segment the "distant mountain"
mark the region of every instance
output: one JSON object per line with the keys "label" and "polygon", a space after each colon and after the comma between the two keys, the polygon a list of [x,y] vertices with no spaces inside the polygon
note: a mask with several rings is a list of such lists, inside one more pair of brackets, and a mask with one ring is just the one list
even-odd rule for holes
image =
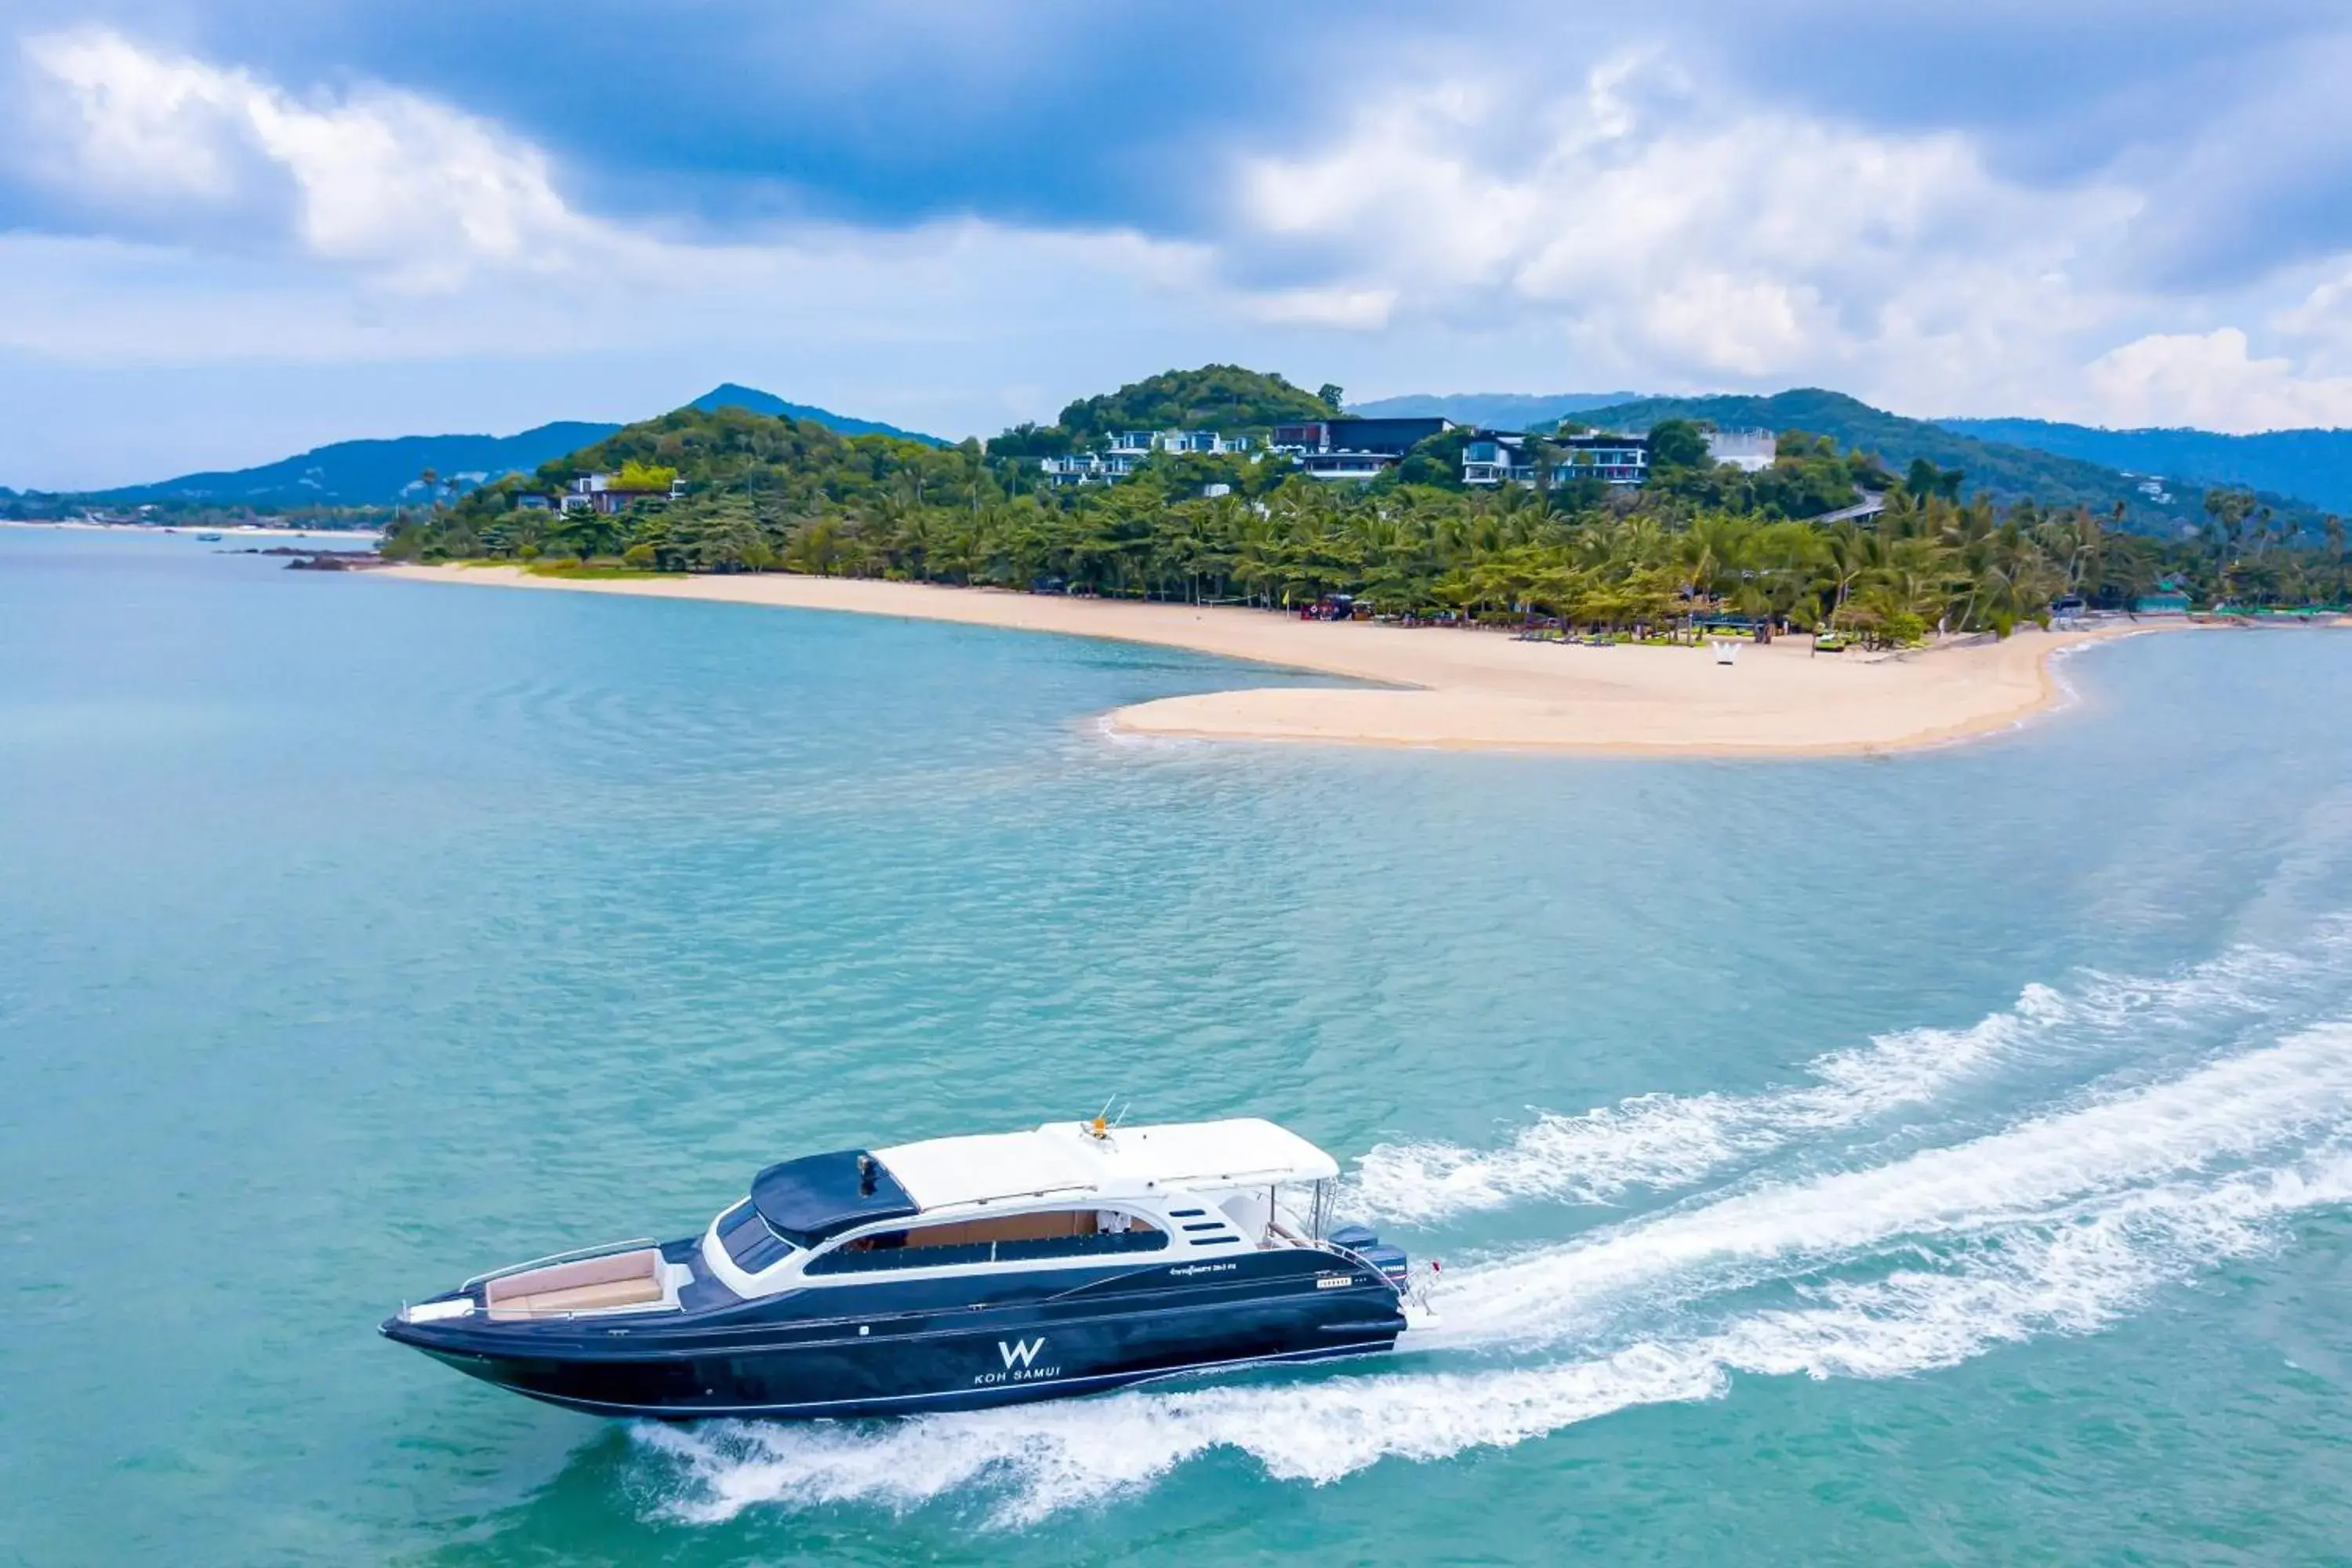
{"label": "distant mountain", "polygon": [[2187,428],[2105,428],[2029,419],[2001,418],[1967,419],[1948,418],[1935,423],[1956,433],[2095,462],[2135,473],[2200,484],[2235,485],[2300,497],[2332,510],[2352,510],[2352,430],[2305,428],[2239,436]]}
{"label": "distant mountain", "polygon": [[602,439],[622,427],[612,424],[559,420],[509,437],[451,435],[345,441],[256,468],[190,474],[152,484],[126,487],[95,493],[88,499],[112,503],[185,502],[278,506],[313,505],[390,505],[422,493],[421,473],[428,468],[443,478],[457,478],[465,489],[512,472],[533,470],[541,464]]}
{"label": "distant mountain", "polygon": [[[730,406],[758,414],[812,421],[844,436],[872,434],[911,439],[940,447],[954,445],[938,437],[906,430],[890,425],[838,415],[820,407],[794,404],[761,390],[728,383],[694,400],[687,405],[708,413]],[[604,434],[609,434],[619,426],[605,427]]]}
{"label": "distant mountain", "polygon": [[1444,417],[1462,424],[1512,430],[1553,423],[1565,415],[1586,409],[1634,402],[1641,395],[1623,391],[1605,394],[1566,393],[1551,395],[1500,394],[1403,395],[1348,405],[1350,414],[1379,417]]}
{"label": "distant mountain", "polygon": [[[2168,483],[2162,500],[2142,489],[2142,479],[2097,462],[1961,434],[1938,424],[1895,416],[1843,394],[1809,387],[1766,396],[1712,396],[1643,399],[1576,413],[1574,422],[1636,433],[1669,417],[1709,421],[1725,428],[1760,427],[1783,432],[1794,429],[1832,437],[1843,445],[1874,452],[1897,474],[1917,458],[1964,472],[1967,493],[1985,492],[2000,502],[2031,499],[2048,506],[2083,505],[2102,512],[2123,501],[2128,528],[2159,536],[2174,536],[2202,524],[2202,486]],[[2273,493],[2264,499],[2315,527],[2316,514],[2307,502]]]}
{"label": "distant mountain", "polygon": [[[158,482],[91,492],[82,499],[110,504],[196,503],[280,508],[309,505],[389,506],[421,498],[426,468],[467,490],[511,473],[525,473],[610,437],[625,426],[608,422],[557,421],[510,436],[465,435],[425,436],[339,442],[278,461],[246,469],[188,474]],[[757,389],[725,383],[689,405],[705,412],[730,405],[765,415],[813,421],[843,435],[883,434],[945,446],[939,438],[789,402]]]}

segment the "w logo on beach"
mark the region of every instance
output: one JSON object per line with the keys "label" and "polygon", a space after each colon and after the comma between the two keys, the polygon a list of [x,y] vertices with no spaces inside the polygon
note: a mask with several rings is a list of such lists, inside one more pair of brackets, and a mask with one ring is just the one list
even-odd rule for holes
{"label": "w logo on beach", "polygon": [[1005,1369],[1010,1370],[1017,1364],[1024,1368],[1030,1365],[1043,1348],[1045,1341],[1042,1336],[1034,1340],[1014,1342],[1010,1344],[999,1341],[999,1349]]}

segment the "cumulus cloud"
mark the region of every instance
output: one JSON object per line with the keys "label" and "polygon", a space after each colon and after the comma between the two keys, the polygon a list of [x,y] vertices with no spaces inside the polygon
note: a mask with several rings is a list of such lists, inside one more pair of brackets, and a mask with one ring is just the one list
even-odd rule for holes
{"label": "cumulus cloud", "polygon": [[[1208,270],[1202,247],[1133,233],[1024,229],[959,216],[889,230],[812,222],[731,239],[687,239],[579,210],[560,192],[551,157],[493,123],[380,85],[300,98],[245,70],[151,50],[116,33],[93,29],[29,40],[35,135],[22,159],[47,185],[78,194],[89,235],[0,235],[0,272],[16,307],[0,314],[0,344],[61,357],[198,359],[263,347],[289,358],[376,357],[624,343],[713,334],[956,338],[998,310],[1025,323],[1057,314],[1072,323],[1150,300],[1197,297]],[[276,223],[273,244],[219,244],[221,215],[257,231]]]}
{"label": "cumulus cloud", "polygon": [[2106,423],[2122,426],[2185,425],[2240,433],[2275,428],[2352,426],[2352,376],[2304,375],[2287,357],[2253,357],[2245,331],[2226,328],[2205,333],[2151,334],[2122,345],[2095,359],[2085,368],[2086,401]]}
{"label": "cumulus cloud", "polygon": [[1950,132],[1890,135],[1765,110],[1713,106],[1664,61],[1636,56],[1599,62],[1564,96],[1468,80],[1413,89],[1374,102],[1324,146],[1248,160],[1232,249],[1250,266],[1322,269],[1318,296],[1387,300],[1392,308],[1328,320],[1373,329],[1420,314],[1465,323],[1506,319],[1608,378],[1640,376],[1693,385],[1856,374],[1915,400],[1954,377],[1999,372],[1980,353],[1990,336],[2005,351],[2099,314],[2098,282],[2078,275],[2120,244],[2139,204],[2131,190],[2101,184],[2042,192],[1997,178],[1967,139]]}
{"label": "cumulus cloud", "polygon": [[24,44],[32,86],[26,159],[34,176],[89,205],[146,216],[226,213],[249,222],[282,207],[297,244],[320,259],[371,265],[406,287],[454,289],[476,266],[562,266],[584,247],[609,246],[613,234],[571,209],[555,189],[546,155],[490,124],[413,94],[378,88],[304,101],[241,70],[151,51],[101,28],[33,37]]}
{"label": "cumulus cloud", "polygon": [[328,89],[151,46],[121,31],[82,27],[23,41],[19,93],[0,107],[0,173],[47,195],[42,223],[0,233],[0,350],[79,363],[382,360],[679,350],[792,357],[797,393],[950,431],[1049,414],[1066,395],[1188,357],[1260,362],[1357,391],[1838,386],[1911,414],[2005,413],[2239,427],[2352,419],[2339,367],[2352,361],[2352,300],[2350,262],[2305,259],[2300,304],[2272,279],[2178,297],[2146,251],[2180,224],[2179,195],[2126,158],[2029,174],[1969,126],[1873,124],[1740,88],[1717,62],[1648,42],[1564,71],[1558,46],[1506,55],[1433,47],[1352,79],[1342,107],[1275,136],[1201,139],[1133,177],[1186,185],[1184,221],[1153,228],[942,213],[887,226],[779,218],[700,226],[649,199],[597,204],[595,174],[505,124],[420,91],[360,79]]}

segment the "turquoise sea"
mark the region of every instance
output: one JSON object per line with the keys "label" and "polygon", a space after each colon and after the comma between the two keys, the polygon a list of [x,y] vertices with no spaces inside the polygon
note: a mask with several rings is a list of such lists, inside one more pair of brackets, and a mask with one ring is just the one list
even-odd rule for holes
{"label": "turquoise sea", "polygon": [[[194,540],[0,533],[0,1563],[2291,1563],[2352,1558],[2352,632],[2284,631],[2136,638],[2067,661],[2074,707],[1990,742],[1896,759],[1686,763],[1118,742],[1095,723],[1113,705],[1265,679],[1243,666],[1106,644],[877,619],[297,574]],[[1444,1265],[1434,1343],[1398,1358],[898,1424],[661,1428],[593,1421],[497,1394],[375,1337],[387,1310],[482,1268],[593,1239],[696,1230],[775,1157],[1087,1114],[1116,1093],[1148,1121],[1258,1112],[1292,1124],[1343,1158],[1351,1213]]]}

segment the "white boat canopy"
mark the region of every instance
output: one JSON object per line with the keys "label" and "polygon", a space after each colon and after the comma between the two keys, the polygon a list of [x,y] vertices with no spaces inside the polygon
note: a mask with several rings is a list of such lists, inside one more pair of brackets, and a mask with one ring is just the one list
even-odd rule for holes
{"label": "white boat canopy", "polygon": [[1333,1158],[1300,1136],[1262,1119],[1244,1118],[1202,1122],[1110,1128],[1098,1136],[1091,1122],[1053,1122],[1025,1132],[935,1139],[873,1151],[873,1154],[923,1211],[1012,1200],[1063,1196],[1142,1197],[1194,1192],[1214,1192],[1333,1179],[1339,1172]]}

